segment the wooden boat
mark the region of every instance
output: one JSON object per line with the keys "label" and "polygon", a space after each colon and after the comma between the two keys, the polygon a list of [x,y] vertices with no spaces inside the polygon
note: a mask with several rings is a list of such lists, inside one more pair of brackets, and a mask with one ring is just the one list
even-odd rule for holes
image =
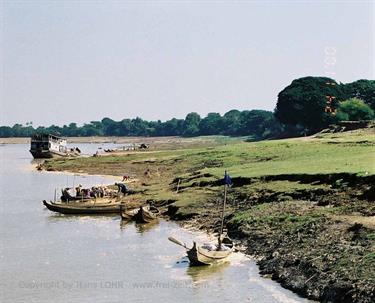
{"label": "wooden boat", "polygon": [[138,223],[149,223],[156,219],[159,214],[159,210],[157,208],[150,206],[152,207],[142,207],[142,205],[134,216],[134,220]]}
{"label": "wooden boat", "polygon": [[120,213],[121,206],[121,202],[113,202],[109,201],[106,203],[93,203],[89,202],[77,203],[56,203],[52,201],[48,202],[44,199],[43,204],[51,211],[52,211],[64,214],[103,214]]}
{"label": "wooden boat", "polygon": [[221,226],[218,238],[218,244],[216,245],[207,243],[202,245],[198,245],[194,241],[192,247],[188,248],[186,244],[179,241],[172,237],[167,238],[174,243],[183,247],[187,250],[187,255],[192,266],[199,265],[210,265],[220,261],[224,260],[232,253],[233,249],[233,242],[227,237],[222,239],[224,220],[225,207],[226,203],[227,193],[227,186],[232,183],[229,176],[225,171],[224,180],[224,197],[222,209],[221,220]]}
{"label": "wooden boat", "polygon": [[189,248],[183,243],[179,241],[172,237],[167,238],[174,243],[179,245],[183,247],[187,250],[187,255],[192,266],[207,265],[215,264],[224,260],[232,253],[233,249],[233,244],[229,238],[224,239],[228,239],[226,244],[224,244],[225,241],[223,240],[220,246],[213,245],[207,244],[199,245],[195,242],[193,242],[193,247]]}
{"label": "wooden boat", "polygon": [[195,241],[191,249],[187,250],[187,254],[191,265],[209,265],[221,261],[227,257],[232,253],[232,249],[233,245],[231,247],[226,245],[222,244],[220,248],[216,247],[205,246],[207,245],[198,246]]}
{"label": "wooden boat", "polygon": [[131,210],[122,210],[121,212],[121,216],[122,220],[126,221],[130,221],[134,219],[134,216],[138,213],[139,209],[133,209]]}

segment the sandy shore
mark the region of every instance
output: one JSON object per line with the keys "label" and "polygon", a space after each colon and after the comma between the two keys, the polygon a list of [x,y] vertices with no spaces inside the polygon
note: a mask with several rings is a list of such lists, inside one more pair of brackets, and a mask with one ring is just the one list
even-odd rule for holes
{"label": "sandy shore", "polygon": [[[204,141],[205,145],[206,144],[211,141],[214,142],[216,137],[215,136],[203,137],[185,138],[173,136],[169,137],[107,137],[105,136],[101,137],[95,136],[90,137],[66,137],[68,144],[91,143],[95,143],[99,144],[103,143],[126,144],[139,144],[143,143],[152,145],[157,144],[184,143],[198,143]],[[30,144],[30,137],[12,137],[10,138],[0,138],[0,144]]]}

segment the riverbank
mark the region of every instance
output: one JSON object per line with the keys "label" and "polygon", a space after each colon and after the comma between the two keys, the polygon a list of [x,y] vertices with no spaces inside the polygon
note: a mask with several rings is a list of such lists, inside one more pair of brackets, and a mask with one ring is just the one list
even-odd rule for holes
{"label": "riverbank", "polygon": [[[216,146],[228,141],[239,141],[239,138],[233,138],[222,136],[192,137],[194,138],[170,137],[120,137],[112,136],[108,137],[104,136],[93,136],[89,137],[66,137],[68,145],[85,144],[127,144],[141,144],[143,143],[149,145],[150,149],[168,149],[172,149],[178,146],[178,148],[192,146],[190,147],[209,146]],[[0,138],[0,144],[30,144],[30,137],[11,137],[9,138]]]}
{"label": "riverbank", "polygon": [[373,302],[375,298],[374,290],[375,272],[375,164],[375,137],[374,128],[334,134],[323,134],[306,138],[249,143],[223,139],[205,140],[201,139],[193,144],[183,144],[177,140],[166,144],[155,144],[152,150],[145,152],[126,152],[122,154],[99,157],[54,160],[45,162],[44,169],[54,171],[85,172],[91,174],[128,175],[140,180],[133,185],[138,193],[128,197],[134,201],[149,202],[165,207],[166,213],[170,218],[210,231],[217,231],[219,224],[218,206],[222,200],[221,180],[226,169],[233,179],[233,185],[229,191],[226,221],[228,233],[246,245],[247,253],[257,257],[262,274],[271,276],[285,287],[309,298],[329,302]]}

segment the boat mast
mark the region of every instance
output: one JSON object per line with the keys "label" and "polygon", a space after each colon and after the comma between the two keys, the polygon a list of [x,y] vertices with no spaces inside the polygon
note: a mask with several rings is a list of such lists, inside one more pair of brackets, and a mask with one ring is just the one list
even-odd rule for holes
{"label": "boat mast", "polygon": [[227,194],[227,186],[228,186],[226,181],[227,171],[225,171],[224,186],[224,198],[222,208],[221,219],[221,223],[219,235],[218,240],[218,248],[220,249],[221,247],[222,241],[221,237],[223,233],[224,219],[225,208],[226,204]]}

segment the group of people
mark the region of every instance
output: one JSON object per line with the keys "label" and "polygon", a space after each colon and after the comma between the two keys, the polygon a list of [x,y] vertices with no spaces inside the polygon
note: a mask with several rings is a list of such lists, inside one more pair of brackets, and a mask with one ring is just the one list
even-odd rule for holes
{"label": "group of people", "polygon": [[[109,195],[111,193],[106,186],[94,186],[90,188],[82,188],[82,185],[80,185],[75,188],[76,192],[76,197],[87,197],[98,198],[103,197]],[[118,193],[120,193],[124,195],[129,194],[131,191],[125,183],[115,183],[118,189]]]}
{"label": "group of people", "polygon": [[82,188],[82,186],[81,184],[75,188],[76,192],[76,197],[81,197],[88,198],[92,197],[93,198],[103,197],[107,195],[108,195],[108,191],[106,187],[104,186],[94,186],[90,188]]}
{"label": "group of people", "polygon": [[83,188],[81,184],[74,188],[75,192],[75,196],[73,192],[72,194],[73,188],[69,188],[69,187],[62,189],[62,193],[61,200],[64,201],[71,201],[79,199],[97,198],[101,198],[107,196],[112,196],[127,195],[132,193],[132,192],[125,183],[121,183],[115,183],[118,189],[117,193],[106,186],[94,186],[90,188]]}

